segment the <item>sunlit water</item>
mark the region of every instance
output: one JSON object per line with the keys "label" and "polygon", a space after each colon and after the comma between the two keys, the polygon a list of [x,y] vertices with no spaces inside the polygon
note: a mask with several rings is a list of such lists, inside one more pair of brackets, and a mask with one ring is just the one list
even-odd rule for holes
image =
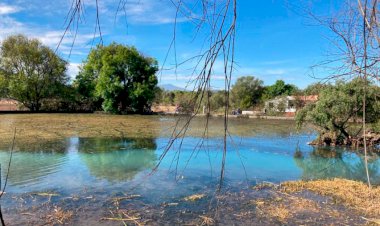
{"label": "sunlit water", "polygon": [[[223,142],[222,137],[213,137],[203,140],[198,137],[186,137],[181,141],[177,141],[161,161],[160,158],[164,152],[169,140],[166,136],[154,138],[126,139],[118,138],[85,138],[75,137],[67,138],[41,146],[40,150],[31,152],[26,146],[14,153],[6,192],[12,194],[18,194],[47,191],[59,193],[61,196],[84,193],[89,194],[98,192],[111,195],[121,192],[137,193],[153,202],[163,202],[170,199],[182,197],[199,192],[206,189],[215,189],[219,182],[222,156]],[[339,149],[315,148],[306,144],[315,138],[315,133],[308,131],[296,133],[292,125],[287,130],[282,129],[278,131],[272,128],[270,133],[256,129],[254,133],[243,136],[233,136],[229,138],[224,181],[224,186],[238,190],[265,181],[278,183],[286,180],[331,178],[338,177],[365,181],[365,175],[363,157],[355,152]],[[369,168],[373,184],[380,184],[380,158],[375,155],[370,157]],[[9,153],[6,149],[0,152],[3,182],[6,172],[6,168],[9,158]],[[222,123],[221,119],[212,123]],[[240,120],[236,125],[242,124]],[[230,126],[234,126],[233,120]]]}

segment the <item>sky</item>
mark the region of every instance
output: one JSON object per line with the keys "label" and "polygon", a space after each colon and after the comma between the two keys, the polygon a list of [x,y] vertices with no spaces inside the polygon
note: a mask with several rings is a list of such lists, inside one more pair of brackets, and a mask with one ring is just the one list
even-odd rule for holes
{"label": "sky", "polygon": [[[265,85],[272,85],[276,80],[281,79],[288,83],[294,84],[301,88],[318,81],[312,78],[310,67],[322,61],[331,48],[331,44],[326,38],[328,31],[305,16],[299,9],[307,6],[315,12],[327,15],[336,11],[340,1],[326,0],[314,0],[310,5],[304,0],[238,0],[237,7],[237,16],[235,59],[236,63],[232,78],[234,83],[241,76],[251,75],[263,80]],[[162,70],[158,75],[160,84],[171,84],[179,87],[191,89],[188,85],[188,80],[195,77],[192,73],[195,63],[187,60],[201,51],[208,32],[203,28],[198,33],[191,20],[179,14],[176,21],[176,51],[169,49],[173,38],[176,10],[170,0],[123,0],[127,3],[124,10],[118,10],[119,0],[98,0],[100,26],[104,45],[115,42],[134,46],[145,55],[156,58]],[[0,0],[0,42],[8,36],[16,34],[23,34],[37,39],[57,52],[61,57],[69,62],[67,73],[73,80],[78,72],[79,67],[86,58],[90,50],[100,42],[99,28],[95,33],[96,23],[96,0],[84,0],[84,10],[79,21],[77,33],[73,42],[76,28],[76,24],[71,28],[57,49],[66,26],[66,17],[72,5],[72,0]],[[223,69],[223,62],[220,58],[215,64],[212,77],[212,86],[216,89],[224,88]],[[173,70],[175,62],[188,62]],[[187,0],[191,3],[196,0]]]}

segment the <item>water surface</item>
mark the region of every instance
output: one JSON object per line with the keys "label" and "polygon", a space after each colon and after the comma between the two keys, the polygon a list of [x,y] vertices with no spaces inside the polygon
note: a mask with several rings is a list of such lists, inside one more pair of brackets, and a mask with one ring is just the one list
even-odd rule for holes
{"label": "water surface", "polygon": [[[166,197],[162,192],[169,191],[171,196],[184,196],[188,194],[198,192],[206,187],[212,189],[217,185],[220,173],[223,141],[221,136],[213,136],[207,139],[196,136],[189,136],[175,143],[163,159],[159,160],[170,140],[166,133],[162,132],[163,136],[131,138],[93,137],[83,138],[75,136],[46,142],[41,142],[38,148],[19,143],[17,151],[13,155],[7,192],[17,194],[44,191],[54,191],[67,195],[84,191],[95,191],[100,190],[111,193],[120,190],[126,191],[130,189],[137,190],[140,194],[158,201],[164,201]],[[330,178],[338,177],[365,181],[363,156],[352,150],[320,148],[311,147],[306,143],[315,138],[315,133],[309,130],[296,131],[292,122],[273,121],[242,119],[230,121],[230,127],[240,132],[240,136],[230,136],[228,146],[225,180],[225,186],[236,187],[247,187],[263,181],[273,182],[277,183],[288,180]],[[369,166],[371,178],[374,183],[380,184],[380,159],[375,155],[370,158]],[[9,155],[8,150],[1,150],[0,155],[0,162],[3,168],[2,173],[4,178]],[[222,120],[213,119],[210,130],[217,130],[222,124]],[[161,122],[172,121],[173,118],[162,118],[154,117],[150,120],[157,120]],[[197,119],[195,123],[200,129],[202,124],[201,119]],[[152,172],[158,164],[157,170]]]}

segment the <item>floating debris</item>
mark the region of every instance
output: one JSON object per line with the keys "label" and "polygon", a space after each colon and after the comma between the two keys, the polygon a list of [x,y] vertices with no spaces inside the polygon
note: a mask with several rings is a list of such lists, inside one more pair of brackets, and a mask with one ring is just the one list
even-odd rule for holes
{"label": "floating debris", "polygon": [[196,201],[201,199],[205,197],[205,194],[195,194],[184,198],[185,201]]}
{"label": "floating debris", "polygon": [[253,190],[271,189],[279,186],[275,184],[270,182],[263,182],[258,184],[257,185],[252,187]]}
{"label": "floating debris", "polygon": [[59,207],[55,207],[53,211],[50,215],[47,216],[49,224],[64,224],[69,220],[71,219],[73,215],[73,211],[66,211]]}
{"label": "floating debris", "polygon": [[213,225],[215,224],[215,220],[212,218],[205,216],[198,216],[200,217],[202,221],[201,225],[203,226],[204,225]]}
{"label": "floating debris", "polygon": [[40,192],[36,193],[31,193],[31,195],[44,196],[51,196],[49,197],[54,196],[59,196],[59,194],[55,193]]}

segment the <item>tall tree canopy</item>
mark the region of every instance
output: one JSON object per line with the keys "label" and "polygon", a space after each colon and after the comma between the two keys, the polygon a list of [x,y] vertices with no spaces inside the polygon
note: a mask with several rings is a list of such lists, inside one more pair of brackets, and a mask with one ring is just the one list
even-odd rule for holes
{"label": "tall tree canopy", "polygon": [[102,109],[108,112],[121,113],[130,112],[143,113],[149,111],[152,102],[155,96],[155,89],[158,82],[155,74],[158,70],[157,62],[154,58],[146,57],[138,52],[136,48],[126,46],[119,44],[113,43],[108,46],[104,46],[100,45],[91,51],[80,72],[76,79],[75,83],[80,93],[85,96],[91,98],[100,98],[102,101]]}
{"label": "tall tree canopy", "polygon": [[246,108],[252,107],[253,106],[258,103],[259,103],[261,96],[263,92],[263,81],[256,78],[252,76],[245,76],[237,79],[236,83],[233,86],[231,90],[232,94],[232,102],[235,107]]}
{"label": "tall tree canopy", "polygon": [[273,85],[266,87],[264,94],[264,99],[271,99],[278,96],[287,95],[292,95],[299,90],[298,89],[295,85],[290,84],[286,84],[283,80],[277,80]]}
{"label": "tall tree canopy", "polygon": [[68,78],[65,72],[67,63],[58,56],[49,48],[43,45],[36,39],[30,39],[21,35],[7,37],[2,43],[0,53],[0,75],[1,95],[18,100],[32,111],[39,111],[41,107],[41,102],[45,99],[54,97],[58,95],[60,88],[67,84]]}
{"label": "tall tree canopy", "polygon": [[309,85],[303,90],[303,94],[306,95],[319,95],[320,92],[324,89],[330,86],[331,86],[331,84],[317,83],[313,83]]}

